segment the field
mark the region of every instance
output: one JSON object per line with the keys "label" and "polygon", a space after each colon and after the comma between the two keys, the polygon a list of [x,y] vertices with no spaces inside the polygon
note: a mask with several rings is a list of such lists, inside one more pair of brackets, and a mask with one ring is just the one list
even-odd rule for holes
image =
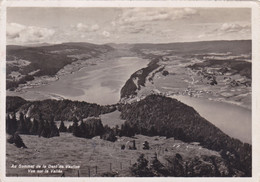
{"label": "field", "polygon": [[250,54],[239,54],[231,57],[229,52],[215,53],[213,51],[208,53],[191,55],[186,53],[180,54],[172,53],[174,52],[169,53],[169,50],[159,50],[155,51],[146,49],[140,51],[142,54],[151,56],[152,55],[162,56],[158,63],[159,67],[151,72],[146,78],[145,86],[138,90],[137,95],[140,98],[144,97],[152,92],[159,93],[166,95],[186,95],[192,97],[207,98],[205,99],[232,103],[246,108],[251,109],[251,67]]}
{"label": "field", "polygon": [[[7,143],[7,154],[6,152],[7,161],[6,165],[7,171],[7,176],[61,176],[64,171],[65,176],[78,176],[82,177],[93,176],[91,177],[100,176],[107,172],[116,172],[120,176],[131,176],[129,169],[130,166],[134,164],[141,153],[144,153],[149,162],[156,152],[160,161],[165,165],[168,165],[164,157],[173,156],[177,153],[181,154],[184,159],[194,158],[196,156],[206,155],[210,156],[214,155],[219,157],[219,153],[201,147],[197,145],[184,143],[173,138],[165,139],[167,138],[157,136],[153,137],[149,137],[141,135],[137,135],[133,138],[125,137],[119,137],[117,141],[114,143],[100,139],[97,137],[90,139],[78,138],[69,133],[61,133],[60,137],[56,137],[48,139],[36,136],[22,135],[21,136],[28,148],[20,149],[11,144]],[[63,169],[52,174],[50,168],[48,174],[40,173],[28,173],[28,169],[20,168],[11,168],[12,165],[46,165],[48,169],[48,165],[70,165],[76,169]],[[137,150],[129,150],[127,147],[132,140],[136,141]],[[144,141],[148,141],[151,148],[150,150],[142,150],[142,144]],[[121,145],[127,145],[125,150],[121,150]],[[79,165],[79,169],[75,167]]]}

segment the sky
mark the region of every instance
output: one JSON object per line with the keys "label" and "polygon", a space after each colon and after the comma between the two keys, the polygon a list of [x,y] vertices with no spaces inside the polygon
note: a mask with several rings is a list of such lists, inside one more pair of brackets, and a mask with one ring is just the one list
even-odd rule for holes
{"label": "sky", "polygon": [[86,42],[99,44],[112,43],[160,43],[183,42],[205,41],[212,40],[234,40],[251,39],[251,10],[248,8],[171,8],[173,7],[165,8],[45,8],[9,7],[7,10],[7,23],[6,28],[7,44],[14,44],[21,45],[43,43],[81,42]]}

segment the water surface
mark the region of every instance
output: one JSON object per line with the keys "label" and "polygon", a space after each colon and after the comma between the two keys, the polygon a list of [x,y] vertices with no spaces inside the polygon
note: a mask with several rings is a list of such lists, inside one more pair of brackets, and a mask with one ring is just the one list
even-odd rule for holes
{"label": "water surface", "polygon": [[120,98],[120,91],[123,86],[133,73],[141,68],[146,67],[149,61],[141,58],[135,57],[121,57],[108,60],[101,62],[96,65],[89,66],[82,69],[72,74],[61,76],[59,80],[43,86],[36,88],[28,89],[27,92],[35,92],[43,94],[47,94],[60,96],[67,99],[83,101],[105,105],[108,104],[114,104],[118,102]]}
{"label": "water surface", "polygon": [[238,106],[233,104],[215,101],[212,101],[200,98],[195,98],[187,96],[182,96],[178,95],[180,96],[174,96],[174,98],[192,107],[203,117],[212,123],[220,129],[225,133],[232,137],[236,138],[242,141],[243,142],[252,143],[251,133],[252,127],[252,123],[251,110]]}

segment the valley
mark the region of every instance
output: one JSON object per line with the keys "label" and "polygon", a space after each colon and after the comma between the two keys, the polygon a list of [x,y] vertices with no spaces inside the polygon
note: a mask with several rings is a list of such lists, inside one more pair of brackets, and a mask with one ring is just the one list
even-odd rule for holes
{"label": "valley", "polygon": [[[251,166],[251,145],[252,141],[251,124],[252,77],[251,72],[251,41],[214,41],[208,42],[161,44],[121,44],[94,45],[81,43],[70,43],[33,48],[11,47],[8,52],[7,63],[7,112],[19,119],[19,113],[23,113],[27,117],[47,121],[54,120],[58,128],[63,120],[68,130],[71,126],[71,131],[61,132],[59,137],[45,138],[32,135],[20,135],[29,149],[18,149],[13,145],[7,143],[7,171],[8,176],[23,175],[29,175],[23,169],[18,170],[10,169],[10,165],[14,163],[32,164],[37,163],[47,164],[56,163],[67,165],[63,161],[75,161],[74,165],[81,165],[81,170],[65,170],[66,176],[89,175],[88,169],[91,168],[91,176],[113,175],[118,176],[131,176],[130,168],[137,160],[140,154],[144,153],[150,163],[156,152],[160,161],[168,172],[176,165],[173,161],[178,160],[178,166],[183,169],[186,164],[186,169],[167,175],[172,176],[250,176],[250,168],[244,166]],[[93,117],[102,122],[103,133],[90,138],[75,137],[75,117],[79,122],[79,126]],[[137,150],[122,150],[121,146],[127,142],[135,139]],[[144,151],[141,147],[146,140],[150,143],[151,149]],[[116,137],[115,142],[107,141],[110,135]],[[46,67],[41,67],[45,60],[49,60]],[[51,69],[47,68],[53,64],[58,65]],[[28,155],[39,156],[32,158],[25,157]],[[52,157],[46,160],[49,152]],[[207,174],[202,173],[204,169],[208,170]],[[178,158],[177,154],[181,155],[182,161]],[[60,172],[52,176],[61,176]],[[94,171],[97,165],[99,172]],[[42,59],[36,59],[42,54]],[[43,143],[48,144],[45,149]],[[131,162],[126,160],[131,157]],[[22,150],[22,156],[18,155]]]}

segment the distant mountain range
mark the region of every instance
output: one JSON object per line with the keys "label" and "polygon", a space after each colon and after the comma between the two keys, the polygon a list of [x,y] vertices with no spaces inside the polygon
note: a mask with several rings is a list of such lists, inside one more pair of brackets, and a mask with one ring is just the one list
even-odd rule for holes
{"label": "distant mountain range", "polygon": [[[7,54],[6,58],[7,62],[6,70],[7,74],[7,89],[15,89],[18,85],[34,79],[35,76],[52,76],[65,66],[79,60],[86,60],[92,58],[96,58],[105,53],[117,49],[128,49],[141,55],[141,49],[158,50],[170,50],[176,55],[180,54],[188,56],[192,56],[203,53],[203,54],[215,52],[222,53],[230,52],[235,55],[251,53],[251,40],[237,40],[233,41],[217,41],[195,42],[176,43],[156,44],[116,44],[112,43],[110,44],[100,45],[82,42],[72,42],[52,45],[47,43],[27,45],[26,46],[10,45],[7,46]],[[25,62],[28,64],[21,64]]]}
{"label": "distant mountain range", "polygon": [[[84,60],[96,57],[100,55],[113,49],[112,47],[105,45],[98,45],[86,43],[62,43],[64,44],[38,46],[30,47],[21,46],[17,46],[13,45],[7,46],[7,71],[7,89],[16,88],[20,84],[34,79],[35,76],[53,76],[61,69],[65,66],[81,59]],[[15,72],[21,75],[17,78],[12,76],[12,72]],[[28,64],[21,64],[25,62]]]}
{"label": "distant mountain range", "polygon": [[138,51],[141,49],[160,50],[173,50],[176,54],[180,54],[187,53],[190,55],[204,53],[213,53],[211,52],[218,53],[223,53],[230,52],[235,55],[240,54],[242,54],[251,53],[252,47],[252,41],[250,40],[224,40],[220,41],[211,41],[191,42],[176,43],[156,44],[146,44],[148,43],[142,44],[134,44],[133,49],[133,50]]}

